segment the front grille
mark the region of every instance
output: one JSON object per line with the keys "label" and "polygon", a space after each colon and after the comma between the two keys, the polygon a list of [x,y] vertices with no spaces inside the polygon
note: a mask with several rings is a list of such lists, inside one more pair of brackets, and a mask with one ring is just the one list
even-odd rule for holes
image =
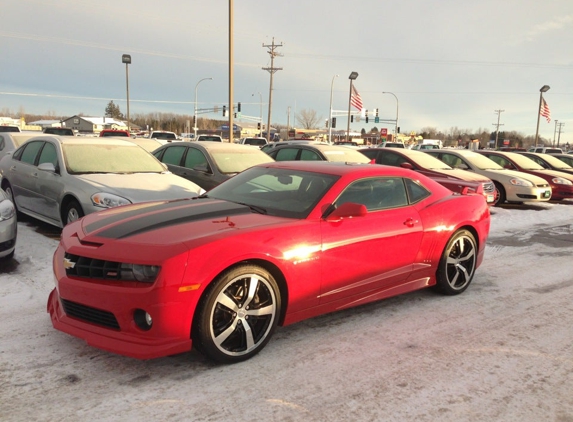
{"label": "front grille", "polygon": [[492,182],[485,182],[487,183],[483,183],[483,189],[485,193],[493,193],[495,190],[494,183]]}
{"label": "front grille", "polygon": [[63,299],[60,299],[65,313],[69,316],[87,322],[116,330],[120,329],[118,322],[114,315],[110,312],[105,311],[90,307],[77,303]]}
{"label": "front grille", "polygon": [[69,276],[84,277],[108,280],[119,280],[121,273],[121,263],[96,259],[74,255],[66,253],[65,255],[66,263],[66,274]]}

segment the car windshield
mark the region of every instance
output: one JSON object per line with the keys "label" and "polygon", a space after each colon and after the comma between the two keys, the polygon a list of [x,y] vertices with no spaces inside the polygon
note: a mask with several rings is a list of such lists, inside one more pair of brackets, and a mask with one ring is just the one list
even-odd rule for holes
{"label": "car windshield", "polygon": [[573,170],[571,166],[567,164],[563,161],[555,157],[548,155],[543,157],[543,160],[550,164],[552,167],[562,169]]}
{"label": "car windshield", "polygon": [[177,139],[177,135],[176,137],[175,133],[163,132],[154,132],[153,134],[152,132],[151,138],[164,139]]}
{"label": "car windshield", "polygon": [[520,167],[527,170],[543,170],[543,167],[531,159],[531,158],[515,153],[510,158]]}
{"label": "car windshield", "polygon": [[417,164],[421,167],[429,169],[442,170],[454,170],[450,166],[438,159],[428,154],[425,153],[415,154],[415,157],[411,157],[415,162]]}
{"label": "car windshield", "polygon": [[246,147],[242,147],[238,149],[227,150],[223,149],[212,150],[211,153],[212,158],[220,172],[224,174],[229,174],[238,173],[248,168],[256,165],[274,161],[272,158],[265,153],[259,150]]}
{"label": "car windshield", "polygon": [[63,151],[67,171],[71,174],[94,173],[160,173],[165,171],[164,167],[148,152],[134,144],[130,145],[103,144],[63,144]]}
{"label": "car windshield", "polygon": [[339,176],[320,173],[307,172],[298,170],[260,167],[253,167],[224,182],[210,191],[205,195],[210,198],[221,199],[250,206],[256,212],[276,216],[301,219],[306,217],[318,202],[337,180]]}
{"label": "car windshield", "polygon": [[503,168],[495,162],[488,158],[480,154],[471,152],[462,156],[469,161],[480,170],[503,170]]}
{"label": "car windshield", "polygon": [[347,147],[342,146],[336,149],[328,149],[326,148],[321,150],[321,151],[329,162],[334,162],[365,163],[369,163],[371,160],[363,154],[355,149]]}

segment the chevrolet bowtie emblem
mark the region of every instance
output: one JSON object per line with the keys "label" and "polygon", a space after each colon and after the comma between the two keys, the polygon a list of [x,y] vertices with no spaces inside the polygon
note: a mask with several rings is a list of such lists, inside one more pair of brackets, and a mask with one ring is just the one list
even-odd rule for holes
{"label": "chevrolet bowtie emblem", "polygon": [[72,269],[75,267],[75,263],[69,259],[68,258],[64,258],[63,263],[63,265],[66,270],[71,269]]}

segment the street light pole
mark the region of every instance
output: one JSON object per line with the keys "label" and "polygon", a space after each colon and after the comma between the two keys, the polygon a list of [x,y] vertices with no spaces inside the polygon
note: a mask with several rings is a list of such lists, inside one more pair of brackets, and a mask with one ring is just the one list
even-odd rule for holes
{"label": "street light pole", "polygon": [[[260,99],[260,121],[259,126],[260,124],[259,131],[259,137],[262,137],[263,115],[263,111],[262,96],[261,92],[258,92]],[[254,96],[254,93],[251,95]]]}
{"label": "street light pole", "polygon": [[390,92],[381,92],[384,94],[388,94],[393,95],[396,100],[396,113],[395,128],[394,132],[395,136],[395,138],[397,138],[398,130],[399,109],[399,102],[397,97],[394,93]]}
{"label": "street light pole", "polygon": [[330,97],[329,116],[329,122],[328,127],[329,125],[329,135],[328,139],[331,144],[332,140],[332,114],[333,94],[333,87],[334,79],[338,77],[339,75],[337,74],[333,76],[331,83]]}
{"label": "street light pole", "polygon": [[352,89],[353,85],[353,81],[358,77],[358,73],[354,71],[349,75],[350,85],[349,97],[348,106],[348,117],[347,122],[346,141],[348,142],[350,138],[349,135],[350,126],[351,114]]}
{"label": "street light pole", "polygon": [[537,118],[537,125],[535,139],[535,144],[533,145],[537,146],[538,142],[539,125],[540,121],[540,117],[541,107],[543,99],[543,93],[548,91],[551,88],[547,85],[545,85],[540,88],[540,96],[538,109]]}
{"label": "street light pole", "polygon": [[194,123],[193,127],[194,131],[194,140],[198,139],[197,138],[198,127],[197,126],[197,101],[198,87],[201,82],[206,80],[210,80],[214,79],[211,77],[207,77],[209,78],[204,78],[198,81],[195,87],[194,111]]}
{"label": "street light pole", "polygon": [[129,88],[128,69],[128,65],[131,64],[131,56],[127,54],[123,54],[122,57],[122,63],[126,63],[126,89],[127,111],[127,129],[131,134],[130,129],[130,119],[129,98]]}

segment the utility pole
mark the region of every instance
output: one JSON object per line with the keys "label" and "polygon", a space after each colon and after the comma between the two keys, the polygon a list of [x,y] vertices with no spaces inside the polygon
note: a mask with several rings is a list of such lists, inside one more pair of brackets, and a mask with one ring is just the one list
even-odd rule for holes
{"label": "utility pole", "polygon": [[560,137],[562,130],[562,126],[566,125],[564,124],[566,123],[559,123],[558,125],[559,127],[558,132],[557,147],[559,147],[560,141]]}
{"label": "utility pole", "polygon": [[555,120],[555,124],[554,135],[552,146],[555,147],[556,131],[557,130],[558,120]]}
{"label": "utility pole", "polygon": [[282,47],[284,44],[275,44],[274,38],[273,36],[272,45],[267,45],[263,44],[262,46],[268,49],[268,52],[271,58],[271,66],[261,69],[266,70],[270,73],[270,79],[269,98],[268,109],[267,132],[267,142],[270,142],[271,123],[272,105],[273,78],[274,73],[279,70],[283,69],[274,67],[274,58],[282,55],[275,51],[278,47]]}
{"label": "utility pole", "polygon": [[496,126],[496,130],[495,147],[497,149],[499,147],[498,144],[499,126],[503,126],[505,124],[500,124],[500,116],[501,112],[503,112],[506,110],[494,110],[494,112],[498,114],[497,125],[496,123],[492,124]]}

